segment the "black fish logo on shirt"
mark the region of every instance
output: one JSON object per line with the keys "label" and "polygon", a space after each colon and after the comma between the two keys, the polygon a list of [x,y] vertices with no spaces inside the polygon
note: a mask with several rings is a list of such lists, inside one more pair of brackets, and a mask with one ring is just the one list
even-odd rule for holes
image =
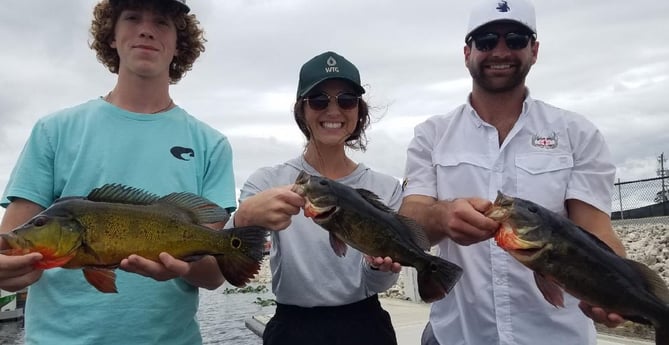
{"label": "black fish logo on shirt", "polygon": [[195,156],[194,151],[194,150],[190,148],[186,148],[178,146],[175,146],[170,149],[171,154],[176,158],[181,160],[188,161]]}

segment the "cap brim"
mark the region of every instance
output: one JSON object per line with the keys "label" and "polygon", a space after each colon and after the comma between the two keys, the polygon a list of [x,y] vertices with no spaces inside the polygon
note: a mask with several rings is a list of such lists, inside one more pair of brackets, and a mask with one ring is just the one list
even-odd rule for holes
{"label": "cap brim", "polygon": [[[189,13],[190,9],[187,5],[179,1],[175,1],[173,0],[173,2],[179,6],[183,11],[185,13]],[[116,6],[119,0],[109,0],[109,2],[112,6]]]}
{"label": "cap brim", "polygon": [[358,85],[356,81],[350,79],[345,77],[341,77],[337,76],[339,77],[329,77],[323,78],[313,83],[306,88],[299,95],[299,97],[303,97],[307,94],[315,87],[319,84],[327,80],[336,79],[344,80],[345,81],[351,84],[356,90],[359,94],[364,94],[365,90],[362,86]]}
{"label": "cap brim", "polygon": [[529,31],[536,35],[536,32],[531,28],[525,24],[519,21],[512,19],[497,19],[499,20],[494,20],[480,25],[471,30],[465,37],[465,43],[472,35],[472,34],[479,30],[483,27],[493,23],[511,23],[520,25],[524,27]]}

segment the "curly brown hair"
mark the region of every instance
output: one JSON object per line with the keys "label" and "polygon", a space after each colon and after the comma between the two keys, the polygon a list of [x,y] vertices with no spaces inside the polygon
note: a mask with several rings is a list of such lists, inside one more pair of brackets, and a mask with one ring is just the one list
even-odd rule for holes
{"label": "curly brown hair", "polygon": [[[355,150],[358,150],[362,152],[366,151],[367,141],[365,131],[368,127],[370,123],[369,105],[360,97],[358,107],[358,120],[354,130],[345,142],[345,146]],[[299,128],[309,142],[311,138],[311,134],[306,122],[304,110],[304,107],[306,103],[304,97],[297,99],[294,105],[294,118]]]}
{"label": "curly brown hair", "polygon": [[179,54],[173,58],[169,71],[170,83],[175,84],[191,69],[194,62],[205,49],[204,45],[206,41],[203,30],[199,27],[199,23],[194,14],[186,14],[176,1],[152,0],[118,0],[116,5],[111,5],[109,0],[103,0],[95,6],[90,31],[92,35],[92,41],[89,46],[96,51],[97,59],[113,73],[118,74],[119,66],[119,57],[117,51],[109,45],[114,38],[115,26],[122,11],[129,9],[136,10],[149,9],[165,15],[174,21],[177,31],[177,43],[176,48]]}

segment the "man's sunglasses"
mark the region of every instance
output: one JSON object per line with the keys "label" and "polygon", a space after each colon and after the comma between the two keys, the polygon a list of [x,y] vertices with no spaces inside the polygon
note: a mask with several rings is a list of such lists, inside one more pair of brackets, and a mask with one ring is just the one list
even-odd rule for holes
{"label": "man's sunglasses", "polygon": [[503,35],[496,33],[487,32],[471,35],[466,43],[469,44],[473,41],[475,46],[479,51],[486,52],[494,49],[497,45],[501,36],[504,37],[507,47],[512,50],[517,50],[524,49],[528,44],[533,35],[526,33],[509,32]]}
{"label": "man's sunglasses", "polygon": [[[303,99],[306,103],[307,102],[311,109],[318,111],[326,109],[328,106],[332,97],[325,93],[320,93],[314,95],[308,96]],[[352,109],[357,106],[360,98],[361,97],[353,93],[347,92],[343,92],[333,97],[341,109],[348,110]]]}

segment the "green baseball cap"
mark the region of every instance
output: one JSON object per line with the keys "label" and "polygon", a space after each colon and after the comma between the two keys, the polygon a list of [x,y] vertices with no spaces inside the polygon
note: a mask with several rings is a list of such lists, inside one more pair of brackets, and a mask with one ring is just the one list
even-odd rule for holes
{"label": "green baseball cap", "polygon": [[342,79],[350,82],[359,94],[364,94],[365,90],[361,85],[359,71],[353,64],[342,56],[331,51],[328,51],[317,56],[306,62],[300,70],[297,94],[297,98],[303,97],[317,85],[322,82],[329,79]]}

